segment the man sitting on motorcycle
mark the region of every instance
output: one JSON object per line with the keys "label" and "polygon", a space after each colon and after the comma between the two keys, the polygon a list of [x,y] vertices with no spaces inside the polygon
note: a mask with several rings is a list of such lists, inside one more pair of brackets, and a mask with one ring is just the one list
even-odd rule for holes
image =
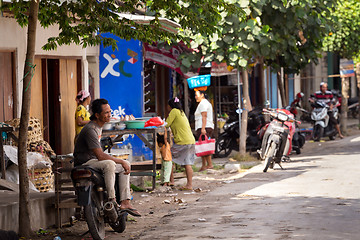
{"label": "man sitting on motorcycle", "polygon": [[[129,162],[109,155],[103,152],[102,150],[100,141],[102,133],[102,128],[104,124],[110,121],[111,114],[111,110],[107,100],[103,99],[97,99],[92,102],[91,107],[92,114],[90,118],[90,122],[84,126],[77,138],[74,151],[74,162],[75,166],[82,165],[87,165],[100,170],[104,173],[105,182],[109,197],[108,201],[112,202],[116,206],[120,207],[121,211],[122,209],[135,216],[141,216],[137,210],[133,208],[130,201],[131,197],[130,192],[130,173],[131,167]],[[116,202],[115,189],[115,172],[116,168],[120,169],[119,180],[120,200],[122,205],[118,206]],[[117,167],[116,164],[120,164]]]}
{"label": "man sitting on motorcycle", "polygon": [[[331,91],[327,90],[328,86],[327,83],[323,82],[321,82],[320,85],[320,91],[315,92],[314,97],[312,97],[308,100],[312,103],[315,103],[315,101],[321,101],[325,103],[330,106],[330,110],[332,110],[334,106],[334,105],[337,101],[336,97],[335,97]],[[329,121],[334,125],[341,139],[344,138],[340,130],[340,127],[337,121],[333,115],[332,111],[329,111],[328,113],[329,117]]]}

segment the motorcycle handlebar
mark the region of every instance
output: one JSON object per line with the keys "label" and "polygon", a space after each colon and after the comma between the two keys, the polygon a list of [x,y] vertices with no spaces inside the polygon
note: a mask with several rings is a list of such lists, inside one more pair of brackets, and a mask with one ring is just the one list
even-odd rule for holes
{"label": "motorcycle handlebar", "polygon": [[[275,110],[263,109],[263,114],[271,115],[272,116],[276,118],[277,118],[277,114],[280,113]],[[283,114],[286,114],[288,116],[288,120],[286,121],[290,122],[294,122],[298,124],[301,124],[301,121],[299,121],[293,118],[285,113]]]}

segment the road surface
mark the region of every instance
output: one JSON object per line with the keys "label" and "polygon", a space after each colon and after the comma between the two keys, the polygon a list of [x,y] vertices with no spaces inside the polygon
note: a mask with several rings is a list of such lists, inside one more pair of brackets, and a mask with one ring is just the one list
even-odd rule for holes
{"label": "road surface", "polygon": [[360,134],[340,140],[330,141],[323,143],[306,143],[303,153],[292,157],[292,162],[282,164],[286,170],[282,170],[277,166],[266,173],[262,172],[262,166],[258,165],[250,170],[247,175],[230,183],[216,189],[203,196],[193,204],[179,210],[171,212],[163,218],[156,228],[145,231],[134,239],[276,239],[360,239]]}

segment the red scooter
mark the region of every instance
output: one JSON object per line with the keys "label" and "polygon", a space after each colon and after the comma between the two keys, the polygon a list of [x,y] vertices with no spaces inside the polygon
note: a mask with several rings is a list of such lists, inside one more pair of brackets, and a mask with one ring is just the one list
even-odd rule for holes
{"label": "red scooter", "polygon": [[272,121],[264,126],[262,130],[259,133],[262,140],[262,146],[259,151],[260,157],[265,162],[263,171],[266,172],[269,167],[273,169],[275,162],[283,169],[281,165],[281,160],[289,160],[289,155],[291,151],[292,142],[292,138],[295,132],[295,122],[297,122],[294,117],[288,110],[282,109],[263,109],[264,114],[270,115]]}

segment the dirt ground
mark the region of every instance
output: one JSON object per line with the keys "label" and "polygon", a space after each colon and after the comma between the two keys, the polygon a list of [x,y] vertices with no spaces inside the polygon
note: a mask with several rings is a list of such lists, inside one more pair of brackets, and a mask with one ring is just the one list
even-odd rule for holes
{"label": "dirt ground", "polygon": [[[157,186],[154,191],[140,192],[134,192],[132,204],[141,212],[142,217],[138,218],[128,215],[128,219],[126,229],[123,233],[116,233],[108,226],[106,230],[106,239],[138,239],[145,231],[148,232],[165,222],[170,217],[176,215],[177,211],[187,208],[198,201],[207,193],[220,186],[233,182],[235,179],[240,178],[245,174],[247,170],[243,169],[239,171],[225,171],[224,165],[230,163],[238,163],[225,159],[212,159],[216,166],[215,170],[210,170],[202,172],[194,172],[193,183],[194,191],[179,191],[179,187],[185,185],[186,179],[184,174],[180,173],[176,175],[175,184],[175,188]],[[45,235],[40,235],[31,239],[43,239],[45,240],[52,239],[56,236],[60,236],[61,240],[92,239],[90,234],[86,233],[88,228],[85,221],[76,221],[72,227],[70,224],[65,225],[62,229],[58,230],[54,229],[45,229]],[[303,151],[310,151],[311,146],[317,147],[320,144],[305,144]],[[348,135],[358,134],[360,131],[354,128],[349,129]],[[250,164],[259,164],[259,162]]]}
{"label": "dirt ground", "polygon": [[[194,172],[193,181],[194,191],[181,191],[178,187],[185,185],[186,180],[184,172],[175,174],[175,187],[171,188],[158,185],[154,191],[138,192],[133,192],[133,206],[138,209],[143,217],[133,217],[129,214],[126,229],[123,233],[116,233],[108,226],[106,230],[106,239],[136,239],[140,234],[146,230],[148,231],[160,224],[177,211],[187,207],[201,198],[205,194],[217,187],[232,182],[234,177],[237,178],[247,170],[245,170],[226,172],[223,166],[230,161],[227,159],[214,159],[215,169],[211,169],[203,172]],[[72,227],[69,221],[63,228],[58,230],[54,229],[46,229],[43,234],[40,233],[31,239],[54,239],[55,236],[59,236],[62,240],[85,239],[92,239],[90,234],[86,233],[88,229],[85,221],[80,221],[76,220]]]}

